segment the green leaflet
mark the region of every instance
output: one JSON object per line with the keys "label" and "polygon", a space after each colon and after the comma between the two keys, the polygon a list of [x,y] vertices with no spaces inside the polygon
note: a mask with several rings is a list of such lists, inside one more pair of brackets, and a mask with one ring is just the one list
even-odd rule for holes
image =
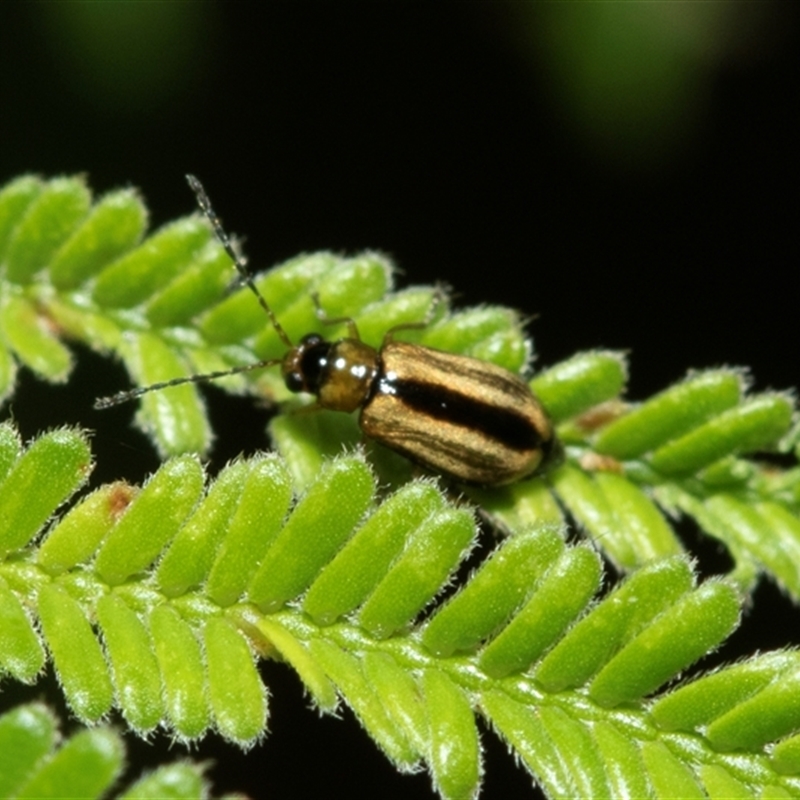
{"label": "green leaflet", "polygon": [[493,724],[498,733],[506,739],[541,786],[553,797],[564,797],[577,796],[577,788],[557,747],[546,732],[541,718],[537,711],[529,708],[525,704],[516,702],[504,692],[495,690],[485,693],[481,698],[481,707]]}
{"label": "green leaflet", "polygon": [[91,468],[91,459],[88,443],[79,432],[65,428],[43,435],[21,456],[11,468],[0,486],[0,517],[4,521],[0,533],[0,553],[6,553],[25,546],[38,531],[56,507],[74,492],[86,479]]}
{"label": "green leaflet", "polygon": [[427,759],[435,786],[443,798],[460,798],[473,796],[479,786],[481,767],[477,727],[468,699],[460,688],[444,673],[436,669],[428,669],[424,673],[421,681],[427,708],[430,739]]}
{"label": "green leaflet", "polygon": [[265,727],[267,714],[266,693],[254,665],[251,653],[242,635],[228,620],[218,616],[210,618],[204,629],[204,640],[211,708],[219,731],[223,735],[246,746],[256,740],[262,733]]}
{"label": "green leaflet", "polygon": [[[256,278],[255,283],[262,295],[269,298],[271,308],[281,320],[287,332],[305,333],[314,319],[313,305],[307,295],[309,286],[314,286],[318,280],[335,269],[340,260],[337,256],[325,252],[294,258]],[[250,292],[245,291],[230,295],[209,310],[201,320],[200,329],[206,339],[214,345],[234,344],[251,338],[265,330],[267,326],[264,313]],[[279,338],[275,335],[275,355],[282,354]]]}
{"label": "green leaflet", "polygon": [[102,633],[117,698],[128,721],[135,730],[146,731],[153,729],[164,716],[164,707],[161,689],[161,678],[150,635],[142,620],[118,595],[108,594],[100,598],[97,605],[97,617]]}
{"label": "green leaflet", "polygon": [[621,354],[604,351],[596,351],[580,354],[540,373],[531,383],[533,389],[548,410],[554,421],[559,422],[571,418],[619,395],[627,380],[627,366]]}
{"label": "green leaflet", "polygon": [[694,798],[703,798],[705,794],[696,777],[666,745],[660,742],[648,742],[642,749],[645,767],[652,780],[653,788],[657,796],[687,798],[687,800]]}
{"label": "green leaflet", "polygon": [[210,233],[202,218],[192,216],[168,225],[141,245],[104,268],[94,284],[93,297],[98,306],[106,308],[130,308],[144,302],[156,291],[162,289],[173,279],[182,274],[195,255],[209,241]]}
{"label": "green leaflet", "polygon": [[63,797],[63,785],[70,784],[75,796],[89,798],[99,797],[118,775],[122,767],[122,745],[116,735],[108,729],[85,730],[73,736],[25,783],[17,790],[16,797],[34,800]]}
{"label": "green leaflet", "polygon": [[50,330],[46,321],[33,303],[21,297],[10,297],[5,299],[0,308],[0,331],[5,342],[20,362],[42,377],[58,382],[65,381],[72,366],[71,353]]}
{"label": "green leaflet", "polygon": [[37,561],[41,568],[51,575],[57,575],[89,561],[112,528],[119,517],[138,493],[137,488],[119,482],[100,487],[75,505],[50,531],[46,539],[38,550]]}
{"label": "green leaflet", "polygon": [[235,513],[228,522],[228,531],[223,542],[215,554],[206,583],[206,589],[210,597],[221,606],[227,606],[235,602],[243,595],[258,566],[252,555],[266,551],[278,535],[284,522],[292,497],[292,489],[286,467],[277,457],[268,456],[250,463],[250,471],[237,499]]}
{"label": "green leaflet", "polygon": [[202,312],[222,294],[230,281],[230,263],[227,255],[216,246],[216,242],[210,241],[202,248],[193,252],[186,267],[162,288],[152,293],[146,304],[146,316],[152,327],[159,328],[187,324],[198,314]]}
{"label": "green leaflet", "polygon": [[594,476],[567,463],[553,475],[553,488],[567,509],[601,544],[611,559],[623,568],[632,569],[655,558],[663,558],[682,552],[682,548],[671,528],[646,494],[628,479],[611,472],[599,472]]}
{"label": "green leaflet", "polygon": [[365,677],[372,689],[376,693],[385,712],[402,733],[415,753],[420,755],[424,754],[427,745],[429,733],[429,724],[424,703],[414,676],[400,665],[394,657],[385,653],[375,652],[367,652],[363,659],[363,669]]}
{"label": "green leaflet", "polygon": [[96,721],[108,711],[112,703],[112,687],[103,652],[84,611],[79,604],[63,587],[56,584],[48,584],[39,591],[37,609],[43,632],[65,693],[72,708],[79,717],[87,721]]}
{"label": "green leaflet", "polygon": [[[396,291],[381,301],[365,308],[358,316],[358,329],[363,340],[373,346],[380,346],[385,332],[389,328],[417,322],[422,319],[430,312],[435,296],[435,290],[431,287],[411,287]],[[421,330],[408,329],[404,331],[398,331],[398,338],[411,341],[419,341]],[[445,316],[447,301],[440,303],[435,310],[435,316],[432,323]],[[427,342],[432,346],[433,342]]]}
{"label": "green leaflet", "polygon": [[40,179],[34,176],[21,176],[0,189],[0,260],[5,262],[10,242],[15,235],[20,222],[27,211],[42,191],[44,184]]}
{"label": "green leaflet", "polygon": [[201,469],[195,458],[183,457],[167,463],[147,485],[101,544],[95,564],[98,573],[107,582],[112,585],[121,583],[131,575],[147,568],[176,534],[198,501],[202,487],[203,478]]}
{"label": "green leaflet", "polygon": [[331,711],[336,708],[338,700],[331,678],[315,656],[310,652],[308,647],[304,644],[277,620],[266,618],[252,619],[253,625],[271,650],[278,654],[294,668],[321,711]]}
{"label": "green leaflet", "polygon": [[[0,717],[0,796],[20,798],[108,797],[124,766],[124,746],[118,733],[107,727],[101,727],[77,733],[64,740],[60,736],[52,712],[39,702],[17,706]],[[208,797],[208,785],[203,776],[203,766],[183,762],[162,766],[142,778],[117,797],[141,800],[145,798],[187,800]]]}
{"label": "green leaflet", "polygon": [[21,444],[19,436],[14,426],[6,422],[0,424],[0,482],[5,480],[10,470],[19,456],[21,451]]}
{"label": "green leaflet", "polygon": [[599,797],[607,794],[605,769],[599,750],[587,727],[558,707],[549,706],[540,710],[545,735],[561,743],[561,757],[572,778],[578,797]]}
{"label": "green leaflet", "polygon": [[[29,283],[40,270],[47,268],[59,249],[87,215],[91,202],[91,194],[81,178],[58,178],[45,183],[38,192],[29,194],[23,190],[15,193],[17,201],[21,194],[31,198],[30,202],[17,205],[12,200],[9,217],[16,217],[12,230],[8,231],[4,255],[6,274],[11,282],[23,284]],[[25,212],[17,216],[23,205]]]}
{"label": "green leaflet", "polygon": [[419,341],[427,346],[491,361],[516,373],[523,368],[529,357],[529,347],[520,330],[518,316],[508,309],[485,307],[460,312],[432,324],[420,332]]}
{"label": "green leaflet", "polygon": [[781,741],[774,749],[772,755],[772,764],[779,773],[788,774],[796,774],[800,768],[800,736],[795,735]]}
{"label": "green leaflet", "polygon": [[419,759],[419,755],[410,742],[402,726],[397,724],[382,702],[382,697],[375,691],[363,669],[360,660],[350,655],[331,644],[322,640],[311,642],[311,653],[335,683],[338,690],[352,707],[362,723],[385,753],[401,770],[412,771]]}
{"label": "green leaflet", "polygon": [[61,289],[69,289],[77,287],[99,271],[107,264],[135,246],[142,239],[147,223],[147,210],[134,190],[122,190],[110,194],[99,200],[82,223],[56,253],[49,266],[49,273],[54,285]]}
{"label": "green leaflet", "polygon": [[376,638],[385,638],[412,621],[446,581],[470,547],[475,534],[472,516],[468,512],[449,508],[432,515],[420,525],[410,538],[404,551],[377,585],[362,607],[359,614],[360,624]]}
{"label": "green leaflet", "polygon": [[798,708],[797,691],[800,675],[796,672],[782,674],[782,680],[771,684],[716,719],[708,727],[708,735],[712,743],[720,750],[738,750],[744,748],[751,749],[781,738],[795,730],[794,723]]}
{"label": "green leaflet", "polygon": [[[275,610],[307,588],[322,568],[342,546],[366,511],[373,497],[374,480],[366,464],[359,459],[342,460],[331,463],[298,504],[281,531],[272,541],[261,564],[248,588],[248,598],[265,610]],[[339,512],[335,518],[329,513],[333,503]]]}
{"label": "green leaflet", "polygon": [[564,550],[563,539],[559,533],[547,527],[517,534],[496,551],[465,588],[433,617],[424,630],[422,641],[429,650],[439,656],[448,656],[456,650],[469,650],[500,629],[521,606],[543,575]]}
{"label": "green leaflet", "polygon": [[781,439],[789,430],[794,405],[789,397],[775,394],[756,397],[732,409],[726,411],[688,433],[662,446],[651,455],[650,462],[655,469],[667,474],[686,474],[693,473],[731,454],[745,453],[768,447]]}
{"label": "green leaflet", "polygon": [[207,694],[207,680],[200,642],[188,622],[171,606],[163,604],[154,606],[146,621],[152,635],[155,654],[163,681],[167,718],[178,735],[186,739],[196,738],[204,732],[210,721],[210,709]]}
{"label": "green leaflet", "polygon": [[791,674],[800,667],[800,656],[793,651],[779,652],[759,656],[703,677],[679,688],[656,702],[653,708],[654,721],[666,730],[689,730],[709,723],[756,694],[782,675]]}
{"label": "green leaflet", "polygon": [[30,779],[41,760],[55,745],[57,737],[57,724],[53,715],[41,704],[32,704],[27,706],[21,706],[0,716],[0,796],[9,797]]}
{"label": "green leaflet", "polygon": [[550,691],[561,691],[566,688],[583,685],[615,653],[693,587],[693,576],[688,562],[680,558],[670,558],[647,565],[634,574],[613,592],[607,601],[596,606],[542,659],[535,672],[537,679]]}
{"label": "green leaflet", "polygon": [[[544,651],[560,638],[573,620],[585,609],[586,605],[599,586],[600,576],[600,567],[597,555],[584,546],[566,549],[546,572],[531,598],[506,627],[483,651],[479,660],[480,666],[492,676],[499,677],[525,669],[540,658]],[[570,594],[565,597],[564,588],[568,584],[571,588]]]}
{"label": "green leaflet", "polygon": [[590,692],[592,698],[602,705],[613,705],[638,698],[652,691],[709,650],[717,646],[737,626],[740,612],[738,596],[733,588],[721,582],[708,581],[694,592],[682,596],[673,606],[663,613],[606,664],[591,683]]}
{"label": "green leaflet", "polygon": [[633,458],[648,452],[685,433],[736,405],[740,401],[742,393],[742,378],[738,372],[726,370],[699,373],[657,395],[629,413],[605,427],[596,438],[594,446],[598,452],[620,458]]}
{"label": "green leaflet", "polygon": [[329,564],[324,567],[304,598],[303,608],[318,624],[326,625],[361,605],[374,588],[376,579],[382,579],[413,533],[425,520],[443,508],[444,502],[440,493],[433,485],[425,483],[410,483],[388,498],[373,515],[369,518]]}
{"label": "green leaflet", "polygon": [[161,767],[144,776],[130,787],[127,791],[120,795],[120,800],[196,800],[202,800],[207,797],[208,791],[207,781],[203,778],[203,769],[194,764],[186,763],[176,763]]}
{"label": "green leaflet", "polygon": [[[174,453],[204,452],[208,448],[211,438],[211,431],[197,387],[191,384],[185,384],[145,395],[137,419],[141,427],[154,433],[164,456]],[[144,385],[191,375],[193,371],[164,339],[153,333],[131,334],[120,343],[120,353],[132,374]]]}
{"label": "green leaflet", "polygon": [[32,682],[43,667],[45,659],[45,654],[37,636],[31,627],[24,608],[16,594],[12,592],[5,580],[0,577],[0,669],[24,682]]}

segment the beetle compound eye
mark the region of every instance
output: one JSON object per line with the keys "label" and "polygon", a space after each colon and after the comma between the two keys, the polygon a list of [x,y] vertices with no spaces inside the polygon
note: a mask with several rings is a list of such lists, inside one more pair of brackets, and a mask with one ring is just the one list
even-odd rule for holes
{"label": "beetle compound eye", "polygon": [[328,363],[328,356],[332,345],[317,336],[315,341],[310,342],[303,350],[300,360],[300,368],[308,391],[318,395]]}
{"label": "beetle compound eye", "polygon": [[326,366],[331,344],[316,334],[309,334],[302,339],[298,345],[287,352],[283,362],[282,371],[285,385],[293,393],[304,392],[318,394],[320,385],[324,380]]}
{"label": "beetle compound eye", "polygon": [[288,390],[294,393],[298,393],[304,390],[304,382],[302,376],[298,371],[285,373],[284,378],[284,382]]}

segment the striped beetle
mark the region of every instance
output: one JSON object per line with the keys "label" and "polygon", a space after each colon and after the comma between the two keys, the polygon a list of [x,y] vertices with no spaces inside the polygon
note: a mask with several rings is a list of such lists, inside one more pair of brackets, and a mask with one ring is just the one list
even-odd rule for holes
{"label": "striped beetle", "polygon": [[96,400],[95,408],[106,408],[138,397],[145,393],[185,383],[213,380],[228,375],[280,364],[285,385],[291,392],[315,394],[318,407],[347,413],[360,409],[359,424],[364,434],[424,467],[464,483],[488,486],[506,484],[541,472],[559,460],[562,450],[546,413],[526,383],[506,369],[483,361],[393,339],[396,330],[426,326],[435,308],[435,303],[424,322],[399,325],[387,332],[379,350],[362,342],[354,319],[327,319],[314,296],[319,318],[327,324],[347,324],[349,337],[331,342],[315,333],[307,334],[294,346],[252,279],[213,210],[203,186],[190,174],[188,180],[200,207],[239,274],[256,297],[288,351],[283,358],[261,361],[221,371],[170,380]]}

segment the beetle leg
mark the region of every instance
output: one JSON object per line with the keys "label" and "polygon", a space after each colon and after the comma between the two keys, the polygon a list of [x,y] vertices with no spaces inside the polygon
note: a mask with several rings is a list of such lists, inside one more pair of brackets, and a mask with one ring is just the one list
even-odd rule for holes
{"label": "beetle leg", "polygon": [[325,325],[331,325],[346,324],[348,329],[349,338],[361,341],[356,323],[354,319],[350,317],[328,317],[321,305],[318,292],[315,291],[310,294],[315,307],[315,312],[318,319]]}
{"label": "beetle leg", "polygon": [[448,294],[446,285],[438,282],[434,286],[434,291],[430,305],[423,319],[419,321],[401,323],[390,328],[385,334],[384,343],[393,341],[393,337],[394,333],[401,330],[418,329],[423,329],[428,327],[433,321],[437,311],[440,305],[446,302]]}

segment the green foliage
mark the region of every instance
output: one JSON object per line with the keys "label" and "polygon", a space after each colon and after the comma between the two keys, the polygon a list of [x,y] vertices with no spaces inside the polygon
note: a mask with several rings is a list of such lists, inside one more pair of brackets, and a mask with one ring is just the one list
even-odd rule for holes
{"label": "green foliage", "polygon": [[[60,736],[57,722],[47,708],[37,703],[19,706],[0,717],[0,797],[29,798],[34,799],[76,797],[87,799],[105,797],[121,773],[124,759],[124,746],[118,734],[104,726],[80,732],[64,740]],[[142,800],[149,798],[201,799],[209,795],[202,767],[188,763],[174,763],[152,772],[115,797]]]}
{"label": "green foliage", "polygon": [[[754,451],[794,447],[792,397],[777,392],[748,396],[742,373],[725,368],[696,374],[636,407],[621,400],[627,367],[620,353],[586,352],[538,374],[531,384],[551,414],[566,448],[566,463],[545,477],[495,489],[465,489],[466,496],[509,534],[480,559],[472,506],[454,501],[431,477],[411,479],[407,462],[375,445],[360,449],[357,422],[343,414],[281,414],[270,425],[278,452],[234,461],[209,481],[198,458],[211,434],[196,385],[185,385],[144,396],[138,420],[168,458],[142,488],[121,482],[97,487],[58,511],[90,476],[91,456],[85,433],[68,428],[44,433],[23,447],[11,423],[0,424],[0,675],[32,683],[51,660],[70,708],[83,721],[96,724],[114,707],[142,735],[164,725],[180,740],[196,740],[210,729],[247,748],[265,735],[268,696],[257,669],[259,658],[280,658],[294,669],[321,712],[347,702],[380,749],[403,771],[425,765],[442,797],[470,797],[478,791],[482,769],[476,715],[483,717],[552,797],[593,796],[800,795],[800,718],[795,651],[760,654],[676,688],[670,682],[731,634],[757,575],[763,572],[800,598],[800,469],[781,470],[745,457]],[[201,218],[189,216],[141,241],[147,214],[133,191],[113,193],[92,206],[82,180],[23,178],[0,190],[0,254],[6,277],[0,297],[0,377],[10,394],[17,361],[49,379],[64,379],[70,362],[64,336],[116,354],[139,385],[279,356],[284,348],[249,291],[223,296],[231,267]],[[292,339],[320,327],[310,295],[316,290],[329,317],[353,316],[365,341],[379,345],[388,327],[424,318],[434,291],[423,286],[392,294],[390,262],[375,253],[346,258],[321,253],[292,260],[256,280]],[[0,769],[0,796],[46,796],[60,769],[98,785],[79,789],[92,797],[104,792],[117,773],[121,750],[110,732],[96,727],[55,747],[55,722],[34,705],[0,717],[0,755],[19,751],[9,772]],[[530,354],[516,317],[506,309],[482,308],[453,313],[442,307],[432,325],[403,336],[520,370]],[[727,546],[736,560],[731,574],[699,583],[669,517],[681,512]],[[284,402],[288,396],[272,369],[224,379],[224,386]],[[603,596],[601,553],[628,576]],[[440,596],[469,558],[478,566],[443,603]],[[159,796],[158,771],[127,794]],[[186,766],[187,797],[202,792],[199,771]],[[568,545],[565,535],[576,522],[591,540]]]}

